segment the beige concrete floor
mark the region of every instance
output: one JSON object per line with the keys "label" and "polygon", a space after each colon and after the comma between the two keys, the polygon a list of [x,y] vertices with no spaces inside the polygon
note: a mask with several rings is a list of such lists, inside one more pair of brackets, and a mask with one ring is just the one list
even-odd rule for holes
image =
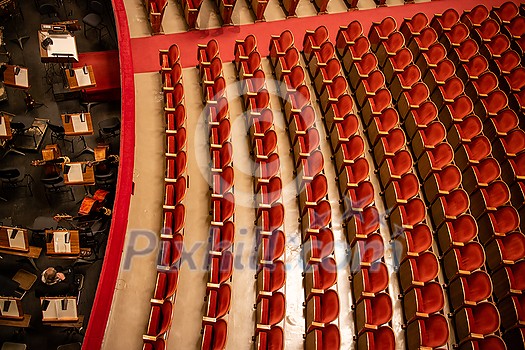
{"label": "beige concrete floor", "polygon": [[[135,75],[135,83],[136,95],[141,97],[136,105],[136,144],[141,146],[135,148],[134,191],[131,199],[127,231],[138,230],[146,230],[158,236],[162,223],[162,208],[164,193],[163,181],[164,177],[164,132],[165,128],[162,110],[162,96],[160,92],[160,75],[156,73]],[[150,311],[150,299],[152,295],[156,278],[156,268],[157,248],[150,254],[134,258],[131,262],[131,270],[124,270],[122,265],[131,249],[138,251],[146,248],[150,240],[143,238],[130,242],[132,236],[128,234],[126,240],[118,279],[106,332],[112,335],[104,339],[102,349],[106,350],[125,349],[142,349],[142,335],[145,331]],[[120,333],[124,336],[113,336]]]}

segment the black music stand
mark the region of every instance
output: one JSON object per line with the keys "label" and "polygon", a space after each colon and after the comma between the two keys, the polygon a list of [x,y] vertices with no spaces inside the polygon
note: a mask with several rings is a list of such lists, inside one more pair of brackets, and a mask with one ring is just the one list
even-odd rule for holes
{"label": "black music stand", "polygon": [[[18,5],[16,1],[12,1],[12,8],[7,10],[9,10],[9,15],[13,21],[13,25],[15,29],[15,33],[16,37],[15,39],[11,39],[11,41],[19,45],[22,51],[23,49],[23,43],[30,38],[29,36],[25,35],[20,36],[18,29],[18,25],[17,16],[20,16],[24,21],[24,17],[20,7]],[[16,11],[16,10],[18,6],[18,11]]]}

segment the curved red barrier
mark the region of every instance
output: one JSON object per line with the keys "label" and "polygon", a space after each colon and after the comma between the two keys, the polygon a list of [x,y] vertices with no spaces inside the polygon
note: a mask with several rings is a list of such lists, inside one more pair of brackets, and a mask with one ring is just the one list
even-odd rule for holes
{"label": "curved red barrier", "polygon": [[121,110],[120,163],[112,221],[104,261],[89,321],[82,348],[84,350],[99,350],[101,346],[110,312],[126,234],[129,208],[131,195],[134,163],[135,129],[135,109],[134,76],[129,28],[123,0],[112,0],[114,14],[117,25],[117,32],[119,48],[122,100]]}

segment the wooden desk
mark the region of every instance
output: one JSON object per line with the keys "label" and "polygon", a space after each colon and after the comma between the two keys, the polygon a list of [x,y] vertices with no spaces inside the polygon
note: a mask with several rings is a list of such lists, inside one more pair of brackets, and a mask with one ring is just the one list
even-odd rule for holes
{"label": "wooden desk", "polygon": [[[92,118],[90,113],[75,113],[71,114],[62,114],[61,117],[66,136],[74,136],[93,135],[94,131],[93,132]],[[76,124],[77,128],[84,126],[86,128],[83,130],[77,130],[75,127]],[[80,121],[84,118],[84,122]],[[65,117],[69,115],[69,118]]]}
{"label": "wooden desk", "polygon": [[0,249],[0,254],[6,254],[10,255],[23,257],[31,259],[36,259],[40,256],[42,249],[42,248],[34,246],[29,246],[29,251],[26,252],[22,251],[17,251],[4,249]]}
{"label": "wooden desk", "polygon": [[[46,254],[62,258],[78,258],[80,254],[79,230],[45,230],[46,240]],[[70,244],[71,252],[59,252],[55,251],[54,239],[54,233],[69,232],[70,234]],[[49,235],[53,236],[50,240]]]}
{"label": "wooden desk", "polygon": [[[38,33],[40,55],[41,57],[41,62],[46,63],[67,63],[78,62],[78,52],[75,38],[71,33],[57,34],[51,34],[45,31],[39,30]],[[45,50],[42,46],[42,42],[47,38],[51,38],[54,44],[50,44]]]}
{"label": "wooden desk", "polygon": [[27,328],[28,328],[30,323],[31,317],[31,315],[27,314],[25,314],[23,319],[21,320],[20,320],[0,319],[0,326],[12,327]]}
{"label": "wooden desk", "polygon": [[[29,87],[28,72],[27,68],[14,65],[7,65],[6,71],[4,73],[4,85],[9,86],[16,88],[24,89],[28,89]],[[14,74],[18,66],[19,70],[18,74]]]}
{"label": "wooden desk", "polygon": [[57,322],[43,322],[42,324],[46,326],[58,327],[67,328],[79,328],[83,327],[84,317],[84,315],[78,315],[78,319],[77,321]]}
{"label": "wooden desk", "polygon": [[12,117],[6,114],[0,113],[0,140],[8,140],[12,139],[12,131],[10,126],[10,122],[12,118]]}
{"label": "wooden desk", "polygon": [[[6,226],[0,226],[0,248],[3,249],[16,251],[29,252],[29,243],[28,234],[26,229],[19,228]],[[11,234],[14,233],[13,230],[17,230],[18,232],[15,237],[11,239]]]}
{"label": "wooden desk", "polygon": [[77,91],[97,86],[96,85],[96,81],[92,65],[88,66],[84,66],[87,68],[87,73],[84,73],[84,67],[77,68],[71,69],[65,69],[64,72],[66,75],[70,91]]}
{"label": "wooden desk", "polygon": [[[95,184],[94,169],[92,166],[88,166],[86,162],[71,162],[67,164],[63,164],[63,171],[64,183],[67,185],[81,185],[90,186]],[[70,179],[68,175],[64,170],[66,166],[72,167],[77,167],[80,166],[85,165],[85,169],[82,173],[82,179]]]}

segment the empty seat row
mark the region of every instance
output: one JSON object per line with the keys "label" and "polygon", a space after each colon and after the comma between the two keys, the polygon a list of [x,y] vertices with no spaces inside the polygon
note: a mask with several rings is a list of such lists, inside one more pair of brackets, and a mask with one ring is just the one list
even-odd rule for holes
{"label": "empty seat row", "polygon": [[148,18],[151,26],[152,34],[162,34],[162,22],[165,10],[167,6],[168,2],[167,0],[145,0],[144,5],[148,14]]}

